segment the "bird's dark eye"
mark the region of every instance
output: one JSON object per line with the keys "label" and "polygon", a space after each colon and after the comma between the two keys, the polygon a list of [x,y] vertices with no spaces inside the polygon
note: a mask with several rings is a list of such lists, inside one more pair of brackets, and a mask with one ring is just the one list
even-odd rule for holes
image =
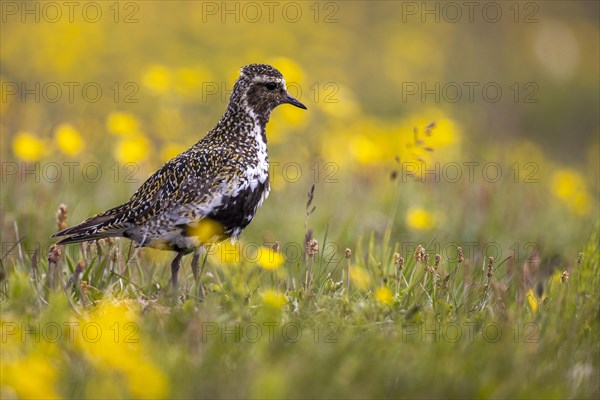
{"label": "bird's dark eye", "polygon": [[276,83],[272,82],[270,82],[266,84],[266,88],[271,91],[276,89],[277,86]]}

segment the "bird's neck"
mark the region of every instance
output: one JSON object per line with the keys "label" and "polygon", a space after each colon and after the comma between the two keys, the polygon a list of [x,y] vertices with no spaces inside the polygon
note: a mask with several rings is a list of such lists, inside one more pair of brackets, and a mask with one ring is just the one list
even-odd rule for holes
{"label": "bird's neck", "polygon": [[249,150],[253,149],[258,153],[264,154],[264,159],[268,161],[267,150],[266,125],[268,118],[261,118],[252,111],[230,103],[222,117],[213,129],[203,138],[198,141],[195,145],[199,145],[206,140],[221,144],[228,143],[233,143]]}
{"label": "bird's neck", "polygon": [[266,125],[269,120],[270,113],[266,114],[267,115],[256,113],[248,107],[241,106],[238,104],[229,103],[223,116],[217,125],[220,129],[216,129],[220,131],[233,133],[242,136],[250,135],[254,136],[259,133],[266,144]]}

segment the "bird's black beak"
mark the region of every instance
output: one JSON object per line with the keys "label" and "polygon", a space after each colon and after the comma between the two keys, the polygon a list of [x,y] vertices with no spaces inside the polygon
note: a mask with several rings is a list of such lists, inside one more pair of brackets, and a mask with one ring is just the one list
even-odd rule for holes
{"label": "bird's black beak", "polygon": [[298,100],[292,96],[288,94],[286,94],[286,96],[284,100],[284,103],[287,103],[295,106],[302,109],[307,109],[307,107]]}

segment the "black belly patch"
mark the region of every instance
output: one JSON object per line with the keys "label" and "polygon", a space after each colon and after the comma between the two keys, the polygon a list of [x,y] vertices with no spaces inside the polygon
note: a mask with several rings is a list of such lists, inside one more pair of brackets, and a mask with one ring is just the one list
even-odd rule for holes
{"label": "black belly patch", "polygon": [[268,181],[264,183],[259,183],[255,190],[248,188],[240,192],[234,197],[224,197],[221,206],[206,216],[222,224],[225,234],[231,235],[236,229],[243,230],[251,221],[255,213],[259,203],[268,185]]}

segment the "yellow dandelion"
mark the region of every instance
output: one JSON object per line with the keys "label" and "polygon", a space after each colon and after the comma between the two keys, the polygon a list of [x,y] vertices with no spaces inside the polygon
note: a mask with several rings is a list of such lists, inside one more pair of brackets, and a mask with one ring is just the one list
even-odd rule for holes
{"label": "yellow dandelion", "polygon": [[168,382],[167,378],[162,371],[152,364],[147,362],[140,362],[134,367],[128,367],[125,374],[129,391],[134,398],[162,398],[167,397],[168,391]]}
{"label": "yellow dandelion", "polygon": [[352,282],[353,286],[354,286],[360,289],[365,290],[370,286],[371,279],[368,273],[362,268],[352,267],[350,270],[350,278]]}
{"label": "yellow dandelion", "polygon": [[117,144],[114,150],[114,155],[116,160],[122,163],[138,163],[146,160],[149,156],[151,149],[151,143],[144,135],[137,135],[135,136],[121,139]]}
{"label": "yellow dandelion", "polygon": [[393,301],[393,296],[390,290],[386,287],[378,287],[375,292],[375,296],[374,296],[378,303],[382,304],[383,305],[390,305]]}
{"label": "yellow dandelion", "polygon": [[257,257],[257,261],[259,265],[263,268],[267,270],[277,270],[284,262],[284,258],[282,254],[274,251],[272,248],[263,247],[258,250]]}
{"label": "yellow dandelion", "polygon": [[187,235],[196,237],[201,244],[208,244],[215,243],[223,238],[224,232],[224,228],[222,224],[214,220],[209,218],[205,218],[200,221],[194,226],[188,227],[186,233]]}
{"label": "yellow dandelion", "polygon": [[20,359],[12,361],[4,360],[0,369],[0,386],[12,389],[16,393],[19,398],[28,399],[54,399],[60,398],[56,391],[58,370],[49,362],[47,354],[38,354],[37,352],[28,355]]}
{"label": "yellow dandelion", "polygon": [[[403,162],[413,162],[420,160],[426,163],[419,168],[431,169],[435,167],[429,163],[438,162],[453,161],[459,156],[461,139],[459,124],[446,116],[439,109],[431,108],[422,113],[412,115],[400,121],[389,128],[391,135],[388,136],[386,149],[394,152],[393,156],[398,155]],[[435,128],[427,130],[427,128],[431,123],[435,123]]]}
{"label": "yellow dandelion", "polygon": [[[430,114],[422,114],[411,116],[405,122],[406,128],[413,127],[417,127],[418,131],[418,139],[425,141],[424,145],[436,149],[438,149],[455,144],[459,141],[459,130],[456,122],[437,111],[431,109]],[[435,126],[429,134],[425,132],[425,128],[433,122],[435,122]],[[406,129],[410,133],[414,140],[414,134],[412,130]]]}
{"label": "yellow dandelion", "polygon": [[589,194],[588,194],[585,181],[582,175],[576,171],[571,169],[562,169],[555,172],[551,178],[551,190],[554,196],[563,202],[568,207],[575,212],[581,215],[587,214],[591,208],[591,199]]}
{"label": "yellow dandelion", "polygon": [[75,156],[79,154],[84,148],[84,141],[81,135],[78,130],[71,125],[67,123],[63,123],[58,126],[55,130],[54,138],[57,145],[60,151],[67,155],[71,156]]}
{"label": "yellow dandelion", "polygon": [[175,91],[179,94],[184,95],[193,95],[201,93],[203,83],[212,82],[214,79],[209,71],[203,68],[192,68],[187,67],[178,69],[175,73],[173,86]]}
{"label": "yellow dandelion", "polygon": [[288,85],[293,84],[297,84],[305,81],[304,77],[305,75],[304,71],[300,65],[296,62],[291,59],[284,57],[276,57],[276,58],[269,59],[267,63],[276,67],[286,78],[286,82]]}
{"label": "yellow dandelion", "polygon": [[170,87],[171,83],[171,75],[169,70],[165,66],[159,65],[152,65],[145,71],[142,77],[142,82],[147,88],[156,93],[162,94],[168,91]]}
{"label": "yellow dandelion", "polygon": [[538,301],[534,292],[531,288],[527,291],[526,295],[528,303],[532,311],[535,313],[538,311]]}
{"label": "yellow dandelion", "polygon": [[264,291],[262,295],[262,302],[266,307],[274,309],[280,309],[287,304],[287,300],[284,295],[279,293],[271,289],[267,289],[269,290]]}
{"label": "yellow dandelion", "polygon": [[169,143],[167,144],[161,148],[159,156],[162,162],[167,162],[181,153],[186,150],[186,147],[182,145],[173,143]]}
{"label": "yellow dandelion", "polygon": [[281,107],[271,116],[270,124],[269,139],[270,143],[281,143],[287,134],[294,129],[302,128],[308,124],[309,120],[306,115],[302,115],[296,107]]}
{"label": "yellow dandelion", "polygon": [[[137,327],[137,314],[129,307],[134,305],[130,302],[120,302],[105,300],[89,314],[85,316],[83,321],[77,327],[82,330],[76,334],[75,338],[78,340],[77,345],[83,350],[85,354],[94,359],[101,359],[110,366],[121,365],[128,362],[126,353],[139,349],[139,335],[126,333],[126,327],[132,326],[131,332],[135,331]],[[114,331],[118,325],[122,331]],[[109,329],[112,325],[113,329]]]}
{"label": "yellow dandelion", "polygon": [[106,124],[108,132],[115,135],[122,136],[134,135],[139,134],[140,130],[139,123],[135,116],[129,113],[123,112],[111,112],[107,118]]}
{"label": "yellow dandelion", "polygon": [[37,161],[47,154],[47,147],[44,141],[34,134],[27,131],[19,131],[13,139],[12,146],[13,154],[18,158],[24,161],[31,162]]}
{"label": "yellow dandelion", "polygon": [[427,230],[433,228],[435,221],[434,215],[422,208],[416,207],[412,207],[407,210],[406,217],[406,223],[411,229],[416,230]]}
{"label": "yellow dandelion", "polygon": [[76,333],[77,345],[85,356],[101,371],[116,371],[124,377],[129,391],[134,397],[165,397],[168,392],[168,381],[162,372],[146,355],[145,346],[142,342],[137,315],[134,309],[139,307],[134,301],[123,301],[119,302],[106,300],[100,303],[76,328],[81,331]]}
{"label": "yellow dandelion", "polygon": [[585,186],[583,178],[576,171],[569,169],[564,169],[555,172],[552,176],[552,190],[555,196],[565,199],[575,195]]}
{"label": "yellow dandelion", "polygon": [[356,135],[350,139],[349,146],[350,151],[358,162],[362,164],[376,164],[386,160],[383,151],[383,147],[373,138],[366,135]]}

